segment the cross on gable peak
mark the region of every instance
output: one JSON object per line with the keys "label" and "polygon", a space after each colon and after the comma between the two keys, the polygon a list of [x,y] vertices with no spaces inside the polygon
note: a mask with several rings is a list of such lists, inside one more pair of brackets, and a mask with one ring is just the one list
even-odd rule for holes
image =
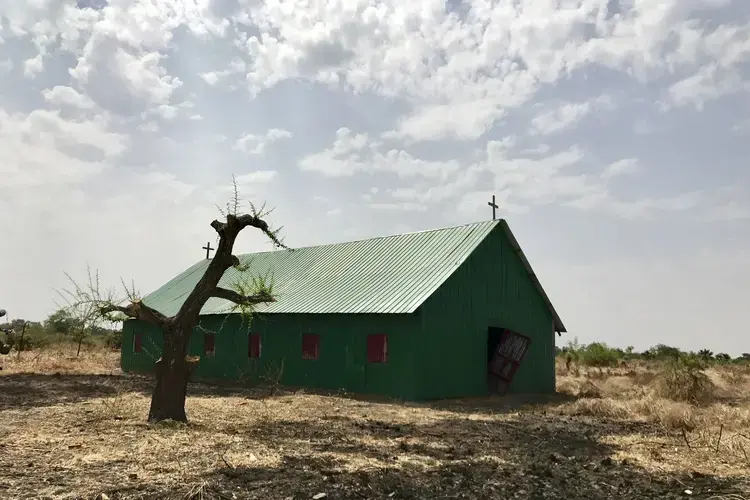
{"label": "cross on gable peak", "polygon": [[496,198],[494,194],[492,196],[492,201],[487,203],[491,208],[492,206],[492,219],[495,220],[496,218],[496,209],[500,207],[496,204]]}
{"label": "cross on gable peak", "polygon": [[210,251],[215,250],[214,248],[211,248],[210,244],[210,240],[205,247],[201,247],[206,250],[206,259],[209,259],[210,257]]}

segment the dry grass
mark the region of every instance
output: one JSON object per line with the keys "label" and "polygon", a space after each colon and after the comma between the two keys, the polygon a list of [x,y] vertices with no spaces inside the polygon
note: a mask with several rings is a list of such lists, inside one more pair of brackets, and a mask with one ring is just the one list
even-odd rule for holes
{"label": "dry grass", "polygon": [[322,492],[326,499],[646,498],[684,498],[688,489],[692,498],[750,498],[750,458],[750,404],[742,388],[722,385],[719,371],[709,375],[726,392],[712,405],[696,406],[659,397],[651,384],[638,385],[639,374],[650,367],[622,367],[609,372],[559,377],[560,391],[575,395],[549,399],[512,397],[427,404],[410,404],[357,399],[353,397],[280,391],[273,395],[258,390],[222,388],[193,383],[188,404],[191,425],[146,425],[150,379],[120,374],[117,368],[117,354],[92,351],[77,359],[64,349],[40,354],[25,353],[20,360],[4,358],[0,384],[0,498],[95,498],[104,492],[110,499],[181,498],[218,498],[309,499]]}
{"label": "dry grass", "polygon": [[62,343],[50,346],[42,350],[23,352],[19,355],[15,351],[7,356],[0,357],[1,374],[27,373],[48,374],[78,374],[97,375],[104,374],[108,375],[121,374],[120,367],[120,353],[98,347],[91,347],[83,346],[80,356],[76,356],[77,344],[66,344]]}
{"label": "dry grass", "polygon": [[[586,416],[601,419],[611,419],[646,425],[649,431],[620,437],[615,440],[623,450],[621,454],[639,462],[645,467],[674,471],[687,470],[706,471],[727,475],[738,474],[750,475],[750,379],[744,366],[726,366],[710,368],[705,374],[681,372],[655,363],[651,364],[640,362],[613,370],[605,378],[596,370],[578,369],[578,376],[562,374],[558,366],[558,390],[578,397],[575,401],[557,406],[556,410],[565,415]],[[595,393],[597,397],[589,397],[588,393]]]}

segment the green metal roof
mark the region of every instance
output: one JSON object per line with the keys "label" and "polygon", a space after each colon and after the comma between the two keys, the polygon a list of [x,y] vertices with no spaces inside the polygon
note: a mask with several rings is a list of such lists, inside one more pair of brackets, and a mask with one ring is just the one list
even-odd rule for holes
{"label": "green metal roof", "polygon": [[[256,311],[262,313],[389,313],[412,313],[458,268],[493,229],[500,226],[508,233],[511,241],[552,312],[559,331],[565,331],[557,315],[504,221],[497,220],[439,229],[387,236],[342,243],[239,255],[242,264],[250,264],[247,273],[254,276],[272,273],[277,302],[257,305]],[[169,316],[176,314],[185,299],[204,273],[209,261],[202,260],[189,268],[143,299],[146,304]],[[230,313],[233,304],[223,299],[210,298],[201,311],[202,315]],[[240,271],[230,267],[220,282],[220,286],[229,288],[241,278]]]}

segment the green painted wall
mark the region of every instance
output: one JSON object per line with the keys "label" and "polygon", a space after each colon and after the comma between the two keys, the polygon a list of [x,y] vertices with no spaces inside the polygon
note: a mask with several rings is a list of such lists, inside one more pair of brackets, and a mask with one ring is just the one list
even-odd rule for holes
{"label": "green painted wall", "polygon": [[423,399],[486,395],[487,330],[489,326],[508,328],[531,338],[531,344],[509,390],[513,392],[538,393],[554,393],[555,387],[553,318],[528,276],[521,262],[498,226],[477,248],[467,260],[421,307],[422,322],[418,398]]}
{"label": "green painted wall", "polygon": [[[555,391],[553,318],[528,276],[520,260],[498,225],[484,240],[462,266],[413,314],[272,314],[258,315],[249,328],[238,315],[204,317],[191,339],[190,354],[202,356],[196,372],[197,377],[258,381],[264,377],[275,378],[281,372],[280,382],[284,385],[375,394],[418,400],[486,395],[487,330],[489,326],[508,328],[531,337],[530,347],[510,388],[511,392],[548,393]],[[141,372],[151,371],[162,350],[161,332],[153,326],[136,321],[127,321],[123,327],[122,370]],[[366,336],[377,333],[388,333],[389,360],[387,364],[366,364]],[[315,333],[321,336],[319,360],[301,359],[302,333]],[[261,359],[248,359],[248,332],[261,334],[262,354]],[[203,332],[201,328],[217,332],[214,358],[203,357]],[[133,353],[133,331],[143,332],[143,353]]]}
{"label": "green painted wall", "polygon": [[[334,390],[343,389],[355,393],[367,393],[412,399],[416,396],[415,373],[417,347],[413,344],[418,338],[420,323],[418,315],[294,315],[269,314],[257,316],[249,327],[238,315],[204,317],[191,338],[190,354],[202,356],[194,376],[204,378],[224,378],[237,380],[260,381],[263,377],[280,378],[282,385]],[[163,348],[161,331],[151,325],[138,321],[127,321],[123,329],[122,367],[124,371],[145,372],[151,371]],[[366,363],[366,336],[378,333],[388,333],[388,364]],[[314,333],[320,335],[319,360],[302,359],[302,333]],[[261,334],[261,358],[248,358],[248,332]],[[216,332],[214,357],[203,357],[204,333],[202,329]],[[133,334],[137,331],[142,333],[142,353],[134,353]]]}

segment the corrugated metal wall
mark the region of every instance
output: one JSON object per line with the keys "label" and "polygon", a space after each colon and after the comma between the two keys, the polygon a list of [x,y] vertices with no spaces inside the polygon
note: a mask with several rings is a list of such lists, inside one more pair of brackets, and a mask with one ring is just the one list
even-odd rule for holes
{"label": "corrugated metal wall", "polygon": [[[206,316],[193,334],[190,346],[190,354],[202,356],[196,371],[196,377],[257,381],[263,377],[274,377],[281,371],[280,381],[284,385],[375,394],[411,399],[416,396],[415,357],[415,344],[420,327],[417,315],[324,315],[267,314],[257,316],[251,325],[243,324],[239,316]],[[124,371],[150,372],[161,353],[163,345],[161,332],[151,325],[136,321],[129,321],[124,324],[123,336],[122,366]],[[366,364],[367,334],[388,333],[388,364]],[[306,332],[320,335],[319,360],[302,359],[302,336]],[[261,358],[248,358],[248,332],[261,334]],[[203,357],[204,331],[216,331],[215,357]],[[133,336],[134,332],[141,332],[143,351],[137,354],[133,352]]]}
{"label": "corrugated metal wall", "polygon": [[422,333],[418,356],[420,360],[418,396],[422,399],[485,395],[487,391],[486,377],[487,357],[487,330],[489,326],[508,328],[530,337],[532,342],[510,388],[511,392],[545,393],[555,392],[554,337],[551,314],[530,280],[518,257],[500,229],[496,228],[480,245],[469,258],[422,307]]}
{"label": "corrugated metal wall", "polygon": [[[285,385],[387,395],[409,399],[428,399],[486,395],[487,329],[491,326],[508,328],[531,337],[531,345],[510,389],[514,392],[550,393],[555,389],[553,320],[548,308],[530,280],[520,260],[507,240],[500,226],[495,226],[491,233],[443,285],[414,314],[259,314],[249,329],[238,316],[205,316],[201,326],[209,331],[217,331],[215,358],[202,358],[195,373],[197,377],[257,380],[261,377],[272,377],[282,369],[281,383]],[[161,333],[150,325],[128,320],[124,325],[122,364],[125,371],[150,371],[161,352]],[[366,364],[366,335],[386,332],[389,342],[389,359],[387,364]],[[305,332],[321,335],[319,360],[302,359],[302,336]],[[248,359],[248,332],[261,334],[262,354],[260,359]],[[190,348],[191,354],[203,356],[203,332],[198,328],[193,337]],[[143,332],[143,353],[133,354],[133,331]]]}

